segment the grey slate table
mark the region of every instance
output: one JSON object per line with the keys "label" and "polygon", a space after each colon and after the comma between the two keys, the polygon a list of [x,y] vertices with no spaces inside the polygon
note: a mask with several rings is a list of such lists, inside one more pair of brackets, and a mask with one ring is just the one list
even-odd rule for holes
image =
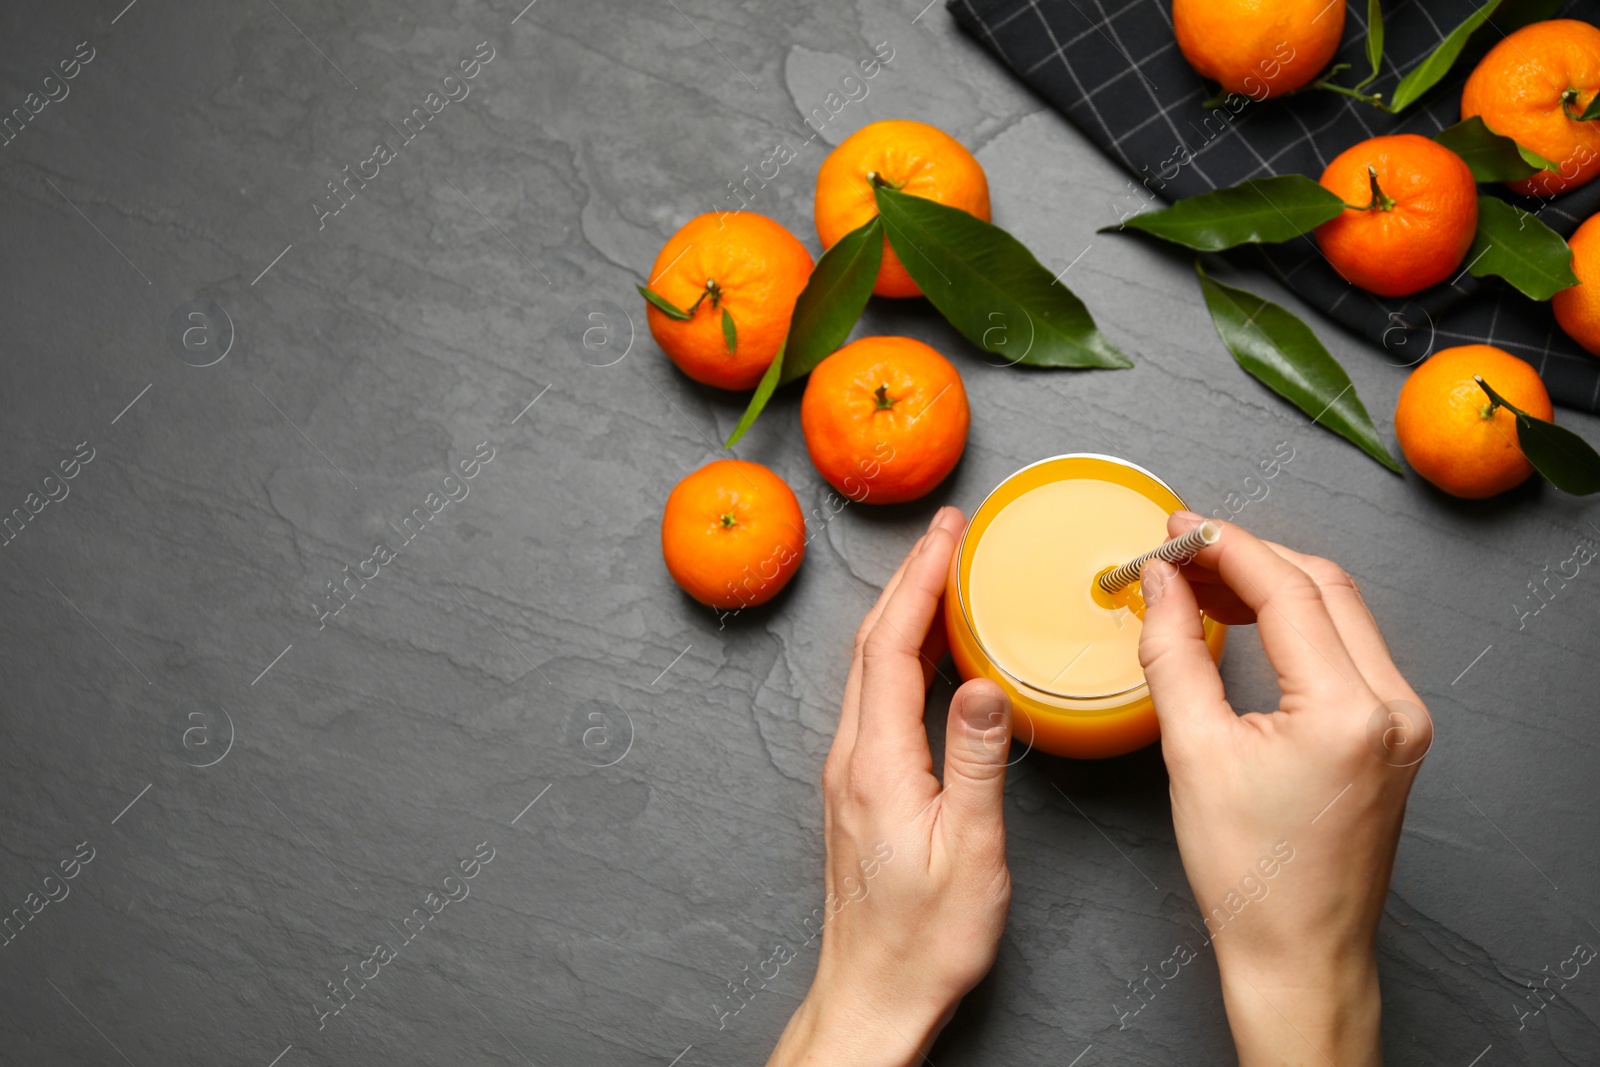
{"label": "grey slate table", "polygon": [[[395,2],[31,0],[0,12],[0,111],[26,110],[0,153],[0,257],[4,257],[0,513],[26,509],[1,549],[0,910],[13,916],[0,957],[0,1062],[36,1064],[745,1064],[762,1061],[815,967],[799,923],[820,903],[820,765],[831,738],[853,625],[939,502],[971,507],[1010,470],[1063,450],[1114,452],[1162,473],[1202,511],[1217,511],[1282,441],[1295,458],[1237,518],[1268,536],[1341,560],[1358,578],[1439,731],[1414,793],[1381,938],[1389,1060],[1398,1064],[1600,1063],[1600,975],[1587,966],[1535,1015],[1527,987],[1600,938],[1596,697],[1600,579],[1586,566],[1534,615],[1530,589],[1597,532],[1594,506],[1533,483],[1494,503],[1463,504],[1387,472],[1244,377],[1214,337],[1186,260],[1096,231],[1124,211],[1125,178],[923,2]],[[1133,371],[1041,374],[988,366],[920,304],[874,304],[859,330],[913,335],[958,354],[976,414],[964,463],[934,498],[900,508],[831,510],[802,448],[793,390],[782,395],[739,451],[780,471],[812,512],[810,555],[791,591],[725,624],[674,589],[658,558],[658,511],[672,483],[716,455],[741,403],[688,383],[650,341],[632,286],[677,225],[714,208],[784,140],[798,153],[751,201],[812,247],[811,183],[827,147],[867,121],[902,115],[936,123],[975,149],[992,182],[996,221],[1020,232],[1138,364]],[[1206,954],[1121,1027],[1114,1007],[1199,921],[1176,854],[1158,750],[1093,764],[1026,755],[1006,786],[1015,904],[998,963],[931,1054],[943,1065],[1225,1063],[1230,1053],[1214,966]],[[1385,435],[1403,367],[1322,324]],[[1237,632],[1223,672],[1238,705],[1273,707],[1272,675],[1250,631]],[[728,986],[759,970],[780,942],[799,953],[735,1015]],[[840,80],[882,42],[893,60],[846,98]],[[336,615],[327,583],[371,576]],[[346,1005],[328,987],[358,972],[374,978]],[[929,733],[939,738],[951,685],[935,683]],[[1562,411],[1560,421],[1600,441],[1600,421]]]}

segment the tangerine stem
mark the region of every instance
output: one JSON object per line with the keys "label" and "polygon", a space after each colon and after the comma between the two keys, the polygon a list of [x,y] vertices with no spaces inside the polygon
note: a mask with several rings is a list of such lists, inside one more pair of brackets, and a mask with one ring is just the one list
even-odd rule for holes
{"label": "tangerine stem", "polygon": [[896,401],[887,397],[887,383],[883,383],[875,390],[874,395],[876,399],[876,410],[891,410]]}
{"label": "tangerine stem", "polygon": [[727,529],[734,527],[737,523],[733,513],[729,512],[720,515],[720,524],[722,528]]}
{"label": "tangerine stem", "polygon": [[897,191],[903,188],[903,183],[895,183],[885,178],[876,171],[869,171],[866,176],[869,182],[876,187],[881,187],[893,189]]}
{"label": "tangerine stem", "polygon": [[1347,207],[1355,210],[1366,211],[1378,210],[1387,211],[1393,210],[1396,205],[1396,201],[1384,194],[1379,185],[1375,168],[1369,164],[1367,168],[1369,173],[1370,185],[1372,197],[1369,203],[1365,205],[1354,205],[1346,203]]}
{"label": "tangerine stem", "polygon": [[702,292],[696,300],[687,310],[688,315],[692,317],[702,302],[710,295],[713,309],[718,308],[721,292],[720,287],[714,278],[708,278]]}
{"label": "tangerine stem", "polygon": [[1303,88],[1284,95],[1291,95],[1309,90],[1324,90],[1347,96],[1375,107],[1383,111],[1392,113],[1392,109],[1382,101],[1382,93],[1367,94],[1358,91],[1372,80],[1363,81],[1357,88],[1350,88],[1330,82],[1323,78],[1311,83]]}
{"label": "tangerine stem", "polygon": [[1474,380],[1489,398],[1489,403],[1486,409],[1482,409],[1484,418],[1490,418],[1497,408],[1503,406],[1516,415],[1526,415],[1521,410],[1512,405],[1492,389],[1480,375],[1474,375]]}
{"label": "tangerine stem", "polygon": [[1592,121],[1595,116],[1590,113],[1595,111],[1595,104],[1593,99],[1588,108],[1581,111],[1575,111],[1574,107],[1578,102],[1580,92],[1578,88],[1569,86],[1561,95],[1563,113],[1570,121]]}

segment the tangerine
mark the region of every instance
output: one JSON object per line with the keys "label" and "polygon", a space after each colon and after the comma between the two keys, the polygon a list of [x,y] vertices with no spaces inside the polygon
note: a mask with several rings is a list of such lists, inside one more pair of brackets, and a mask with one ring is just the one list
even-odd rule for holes
{"label": "tangerine", "polygon": [[[826,249],[877,214],[874,186],[875,179],[902,192],[963,210],[987,222],[991,216],[987,179],[979,162],[965,147],[938,128],[910,120],[886,120],[869,124],[842,141],[822,162],[817,179],[814,213],[818,235]],[[922,294],[891,246],[886,233],[883,255],[873,293],[887,297],[914,297]]]}
{"label": "tangerine", "polygon": [[1545,170],[1519,181],[1505,183],[1517,193],[1549,197],[1582,185],[1600,175],[1600,123],[1578,119],[1600,90],[1600,28],[1577,20],[1557,19],[1533,23],[1510,34],[1493,47],[1468,77],[1462,92],[1461,111],[1463,119],[1478,116],[1493,130],[1559,165],[1555,171]]}
{"label": "tangerine", "polygon": [[[646,305],[650,331],[659,345],[684,373],[700,383],[731,390],[753,389],[785,340],[796,299],[808,280],[814,263],[808,251],[790,231],[768,217],[748,212],[703,214],[689,221],[665,243],[652,268],[649,289],[690,317],[679,320],[652,304]],[[724,314],[731,320],[733,344],[729,346]]]}
{"label": "tangerine", "polygon": [[801,404],[801,422],[807,448],[818,471],[838,491],[856,502],[897,503],[920,498],[939,484],[954,468],[964,449],[971,412],[961,377],[953,365],[932,347],[907,337],[877,336],[860,339],[834,352],[811,371]]}
{"label": "tangerine", "polygon": [[1572,269],[1581,284],[1556,292],[1551,302],[1557,322],[1566,333],[1592,354],[1600,355],[1600,213],[1583,223],[1567,241],[1572,251]]}
{"label": "tangerine", "polygon": [[661,532],[663,558],[674,581],[696,600],[717,609],[751,607],[768,601],[787,584],[804,560],[806,539],[804,517],[794,493],[783,479],[765,466],[752,462],[727,459],[711,462],[683,478],[670,493],[663,513]]}
{"label": "tangerine", "polygon": [[1469,167],[1460,156],[1436,142],[1414,133],[1374,137],[1356,144],[1336,157],[1322,174],[1319,182],[1346,202],[1347,210],[1314,231],[1319,248],[1342,277],[1361,288],[1384,297],[1406,296],[1451,277],[1473,242],[1478,220],[1477,186]]}
{"label": "tangerine", "polygon": [[1528,363],[1495,346],[1473,344],[1440,350],[1420,365],[1406,380],[1398,397],[1394,424],[1401,448],[1413,468],[1436,487],[1453,496],[1480,500],[1506,491],[1525,481],[1535,470],[1519,448],[1514,413],[1501,406],[1491,412],[1489,398],[1474,378],[1482,377],[1501,397],[1533,417],[1549,421],[1554,411],[1540,375]]}
{"label": "tangerine", "polygon": [[1192,67],[1204,77],[1219,83],[1223,90],[1261,100],[1298,89],[1312,82],[1328,65],[1339,48],[1345,21],[1344,0],[1173,0],[1172,21],[1179,48]]}

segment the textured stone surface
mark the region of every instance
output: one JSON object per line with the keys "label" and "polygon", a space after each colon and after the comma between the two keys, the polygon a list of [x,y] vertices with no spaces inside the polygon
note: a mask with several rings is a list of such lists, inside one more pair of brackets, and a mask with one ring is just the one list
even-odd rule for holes
{"label": "textured stone surface", "polygon": [[[813,947],[719,1030],[725,992],[820,902],[820,774],[856,620],[938,502],[971,506],[1016,466],[1064,450],[1112,451],[1158,471],[1207,512],[1283,440],[1296,458],[1239,520],[1272,537],[1342,561],[1357,577],[1440,732],[1414,793],[1381,939],[1391,1061],[1447,1065],[1599,1061],[1600,977],[1587,970],[1519,1031],[1522,985],[1600,937],[1595,687],[1600,579],[1586,569],[1520,631],[1514,604],[1592,528],[1593,506],[1533,484],[1491,504],[1461,504],[1383,470],[1242,375],[1214,337],[1185,258],[1095,231],[1117,219],[1125,179],[920,0],[776,4],[508,2],[195,3],[64,0],[0,12],[0,107],[9,112],[84,40],[95,55],[0,155],[7,357],[0,366],[0,507],[15,508],[83,441],[94,457],[0,554],[3,696],[0,891],[11,910],[84,841],[94,858],[0,953],[0,1059],[29,1063],[518,1063],[759,1063],[810,978]],[[1019,231],[1138,363],[1130,372],[1031,374],[960,357],[976,415],[966,459],[934,499],[884,510],[849,507],[825,524],[792,591],[724,627],[674,589],[658,560],[657,510],[673,482],[715,455],[741,404],[683,380],[652,345],[633,288],[666,236],[771,152],[879,41],[895,58],[753,202],[817,250],[808,201],[825,144],[878,117],[918,117],[974,146],[992,179],[996,221]],[[1122,1030],[1112,1006],[1198,922],[1174,844],[1161,763],[1156,750],[1093,765],[1027,755],[1006,787],[1016,902],[998,964],[932,1053],[936,1063],[1222,1063],[1230,1053],[1214,965],[1203,955]],[[344,166],[364,159],[482,41],[495,58],[322,230],[310,205]],[[495,457],[337,616],[317,624],[326,583],[356,565],[482,441]],[[484,841],[495,858],[321,1030],[314,1004],[397,928]],[[786,391],[739,450],[789,478],[808,509],[824,502]],[[1404,370],[1324,326],[1384,433]],[[1237,704],[1270,708],[1273,678],[1250,632],[1239,632],[1224,669]],[[925,306],[878,304],[859,327],[965,348]],[[186,363],[169,333],[198,300],[222,307],[234,337],[224,359],[202,368],[229,332],[218,317]],[[929,719],[938,737],[950,686],[938,684]],[[584,351],[584,329],[610,329],[610,348]],[[1562,421],[1599,440],[1600,421],[1562,412]]]}

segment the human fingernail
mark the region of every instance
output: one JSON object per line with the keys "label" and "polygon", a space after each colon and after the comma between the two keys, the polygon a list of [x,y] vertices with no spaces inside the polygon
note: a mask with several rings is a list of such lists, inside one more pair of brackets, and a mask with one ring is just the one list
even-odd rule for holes
{"label": "human fingernail", "polygon": [[969,731],[988,740],[991,732],[1005,725],[1005,715],[1009,702],[1003,692],[992,690],[978,693],[969,697],[963,702],[962,715]]}
{"label": "human fingernail", "polygon": [[963,717],[966,736],[966,757],[972,766],[1000,767],[1005,764],[1011,733],[1006,716],[1007,700],[992,695],[970,699],[964,708]]}
{"label": "human fingernail", "polygon": [[1158,603],[1165,593],[1168,582],[1177,575],[1177,569],[1172,564],[1162,560],[1157,559],[1147,562],[1141,572],[1141,592],[1146,605],[1153,605]]}
{"label": "human fingernail", "polygon": [[936,510],[932,517],[928,526],[928,532],[930,532],[939,526],[943,515],[945,514],[946,506],[942,506]]}
{"label": "human fingernail", "polygon": [[1180,510],[1173,513],[1173,517],[1182,521],[1186,524],[1196,523],[1204,521],[1204,517],[1199,514],[1189,510]]}
{"label": "human fingernail", "polygon": [[967,719],[974,724],[983,723],[997,724],[1003,714],[1007,704],[1007,698],[1000,692],[986,692],[973,697],[966,702],[964,711]]}

